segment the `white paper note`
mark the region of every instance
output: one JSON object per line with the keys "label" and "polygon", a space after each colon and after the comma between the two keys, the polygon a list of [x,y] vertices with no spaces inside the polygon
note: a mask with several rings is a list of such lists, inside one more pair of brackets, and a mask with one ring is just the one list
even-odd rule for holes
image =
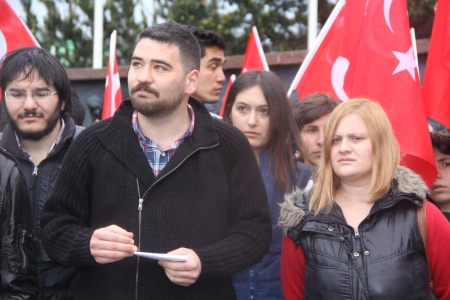
{"label": "white paper note", "polygon": [[186,261],[188,260],[188,256],[183,255],[179,255],[163,254],[159,253],[139,252],[134,252],[134,255],[140,256],[152,259],[159,260],[178,261]]}

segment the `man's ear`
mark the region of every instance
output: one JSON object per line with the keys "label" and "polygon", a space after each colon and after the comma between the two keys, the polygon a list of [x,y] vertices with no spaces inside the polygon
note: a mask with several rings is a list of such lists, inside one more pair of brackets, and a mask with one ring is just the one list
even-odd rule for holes
{"label": "man's ear", "polygon": [[185,90],[186,94],[192,95],[195,91],[198,85],[199,79],[199,71],[197,70],[191,70],[186,76],[186,81]]}
{"label": "man's ear", "polygon": [[66,106],[67,100],[63,100],[65,101],[62,101],[60,110],[63,111],[67,110],[66,109]]}

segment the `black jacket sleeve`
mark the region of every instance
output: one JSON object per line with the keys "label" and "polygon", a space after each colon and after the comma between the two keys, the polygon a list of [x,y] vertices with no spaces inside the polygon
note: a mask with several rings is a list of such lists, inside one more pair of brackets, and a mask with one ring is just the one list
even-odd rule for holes
{"label": "black jacket sleeve", "polygon": [[28,192],[25,180],[21,174],[15,161],[6,157],[0,151],[0,236],[1,240],[0,247],[0,299],[31,299],[35,299],[38,287],[37,283],[35,267],[34,246],[34,238],[32,228],[32,221],[31,210]]}

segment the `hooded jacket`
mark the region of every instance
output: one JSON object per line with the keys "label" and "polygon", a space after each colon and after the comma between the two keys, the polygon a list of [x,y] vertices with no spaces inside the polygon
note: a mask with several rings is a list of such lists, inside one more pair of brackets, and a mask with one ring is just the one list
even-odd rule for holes
{"label": "hooded jacket", "polygon": [[19,166],[15,159],[2,148],[0,148],[0,257],[0,299],[35,299],[37,291],[37,283],[35,269],[34,246],[30,204],[25,180],[20,172]]}
{"label": "hooded jacket", "polygon": [[391,189],[385,196],[375,202],[368,216],[355,229],[348,225],[339,206],[335,203],[329,213],[320,212],[316,215],[311,211],[306,214],[293,204],[302,195],[302,191],[291,194],[282,205],[279,224],[287,234],[297,245],[301,245],[306,262],[304,289],[304,299],[430,299],[429,274],[426,256],[417,220],[416,207],[422,206],[428,190],[422,179],[407,168],[399,167],[396,171]]}
{"label": "hooded jacket", "polygon": [[75,125],[74,121],[66,113],[62,113],[62,117],[65,123],[65,127],[60,141],[54,151],[37,166],[34,165],[18,146],[15,134],[15,132],[9,124],[2,133],[0,145],[8,151],[18,162],[26,180],[30,197],[32,219],[32,228],[37,239],[35,244],[37,274],[39,283],[39,288],[38,299],[65,300],[73,299],[73,288],[78,275],[78,269],[74,267],[66,267],[58,264],[49,258],[43,248],[41,238],[41,229],[39,217],[44,206],[54,187],[64,157],[76,134],[80,132],[82,128]]}

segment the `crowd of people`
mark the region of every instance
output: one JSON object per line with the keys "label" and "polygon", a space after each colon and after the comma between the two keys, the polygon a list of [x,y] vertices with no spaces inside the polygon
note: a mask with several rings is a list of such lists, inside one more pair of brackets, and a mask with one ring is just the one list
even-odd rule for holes
{"label": "crowd of people", "polygon": [[[9,123],[0,135],[0,299],[340,299],[450,299],[450,262],[445,251],[450,247],[450,133],[434,131],[430,134],[438,172],[435,184],[429,190],[419,175],[400,165],[400,150],[387,117],[380,105],[367,99],[354,99],[344,102],[324,94],[310,95],[291,109],[285,86],[273,72],[252,70],[239,75],[229,91],[223,119],[207,110],[203,104],[218,102],[224,80],[225,42],[217,33],[169,21],[146,28],[137,38],[128,76],[129,100],[124,100],[113,117],[82,128],[69,116],[77,111],[73,102],[77,100],[64,67],[44,49],[31,47],[8,52],[0,61],[0,86]],[[139,256],[139,252],[166,254],[155,259]]]}

